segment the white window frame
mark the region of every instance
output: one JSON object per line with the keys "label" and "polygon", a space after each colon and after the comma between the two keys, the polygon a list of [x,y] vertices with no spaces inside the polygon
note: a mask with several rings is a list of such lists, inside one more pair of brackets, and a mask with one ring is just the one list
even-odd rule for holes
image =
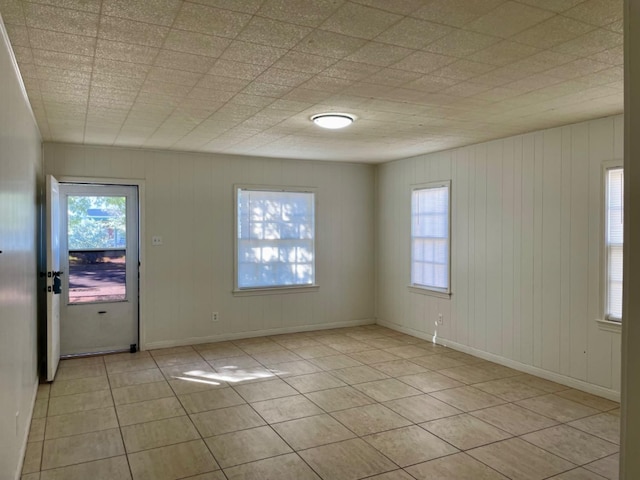
{"label": "white window frame", "polygon": [[622,318],[615,318],[608,314],[609,271],[609,247],[607,239],[608,223],[608,172],[611,170],[624,168],[622,160],[616,160],[614,161],[604,162],[602,168],[602,235],[601,264],[601,277],[602,281],[601,296],[602,308],[601,306],[602,318],[597,320],[601,329],[617,332],[621,331]]}
{"label": "white window frame", "polygon": [[[318,283],[317,260],[317,251],[318,199],[317,188],[311,187],[236,184],[234,187],[234,218],[233,222],[234,226],[233,232],[234,252],[233,264],[234,284],[233,294],[237,296],[250,295],[261,295],[317,291],[319,287]],[[313,267],[313,283],[304,285],[282,285],[258,287],[239,287],[238,282],[239,268],[238,225],[238,199],[240,190],[272,192],[295,193],[308,193],[313,195],[314,208]]]}
{"label": "white window frame", "polygon": [[[439,181],[413,185],[411,186],[409,203],[410,219],[410,235],[409,256],[410,266],[409,270],[410,280],[409,288],[412,292],[446,298],[450,298],[452,293],[451,289],[452,281],[451,274],[452,240],[452,193],[451,180]],[[414,266],[413,253],[413,196],[416,191],[434,188],[441,188],[446,187],[448,191],[448,237],[447,276],[448,280],[446,288],[417,284],[413,282],[413,270]]]}

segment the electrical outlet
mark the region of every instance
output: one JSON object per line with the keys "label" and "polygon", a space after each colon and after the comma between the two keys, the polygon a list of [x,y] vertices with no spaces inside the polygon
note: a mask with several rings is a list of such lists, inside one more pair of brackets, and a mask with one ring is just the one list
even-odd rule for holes
{"label": "electrical outlet", "polygon": [[438,315],[438,323],[439,325],[443,325],[443,315],[444,314],[440,313]]}
{"label": "electrical outlet", "polygon": [[217,312],[213,312],[212,315],[212,322],[218,322],[219,320],[219,313]]}
{"label": "electrical outlet", "polygon": [[159,246],[163,244],[163,241],[161,236],[152,236],[152,245],[155,246]]}

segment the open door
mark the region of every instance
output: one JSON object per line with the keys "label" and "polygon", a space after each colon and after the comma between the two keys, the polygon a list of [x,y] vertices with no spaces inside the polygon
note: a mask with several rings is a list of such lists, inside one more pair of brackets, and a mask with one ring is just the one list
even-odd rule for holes
{"label": "open door", "polygon": [[46,262],[47,270],[46,274],[47,294],[47,381],[54,381],[60,357],[60,295],[61,291],[60,270],[60,217],[59,182],[52,176],[47,174],[46,181]]}

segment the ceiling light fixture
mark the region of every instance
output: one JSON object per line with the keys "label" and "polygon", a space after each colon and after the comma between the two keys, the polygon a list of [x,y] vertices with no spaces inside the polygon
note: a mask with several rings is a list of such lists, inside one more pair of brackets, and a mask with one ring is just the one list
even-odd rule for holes
{"label": "ceiling light fixture", "polygon": [[344,128],[350,125],[357,118],[353,115],[342,113],[324,113],[320,114],[312,115],[311,119],[315,124],[323,128],[332,129],[339,129]]}

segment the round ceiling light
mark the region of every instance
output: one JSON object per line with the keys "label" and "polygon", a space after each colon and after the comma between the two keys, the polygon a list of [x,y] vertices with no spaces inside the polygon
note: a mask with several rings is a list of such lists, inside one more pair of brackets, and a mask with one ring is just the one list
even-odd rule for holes
{"label": "round ceiling light", "polygon": [[312,115],[311,119],[315,124],[323,128],[332,129],[339,129],[344,128],[350,125],[355,120],[355,116],[349,114],[341,113],[324,113],[320,114]]}

